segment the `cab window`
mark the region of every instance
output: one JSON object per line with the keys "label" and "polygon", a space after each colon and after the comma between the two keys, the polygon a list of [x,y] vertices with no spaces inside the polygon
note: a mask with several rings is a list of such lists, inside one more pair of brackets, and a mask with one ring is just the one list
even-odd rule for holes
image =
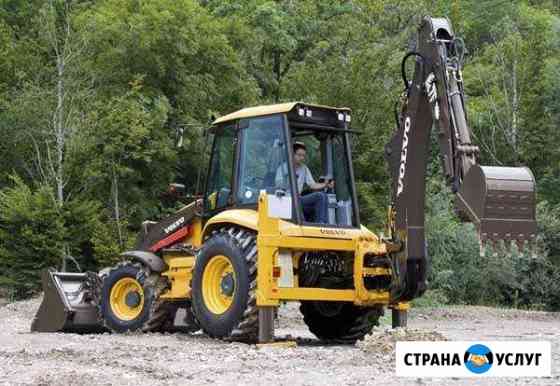
{"label": "cab window", "polygon": [[[249,119],[246,127],[240,131],[241,144],[239,166],[239,180],[237,196],[237,202],[241,204],[256,204],[260,190],[265,190],[269,193],[273,193],[279,189],[289,191],[289,184],[287,180],[287,148],[284,136],[282,115],[277,115],[266,117]],[[283,164],[286,171],[286,177],[278,179],[277,175]]]}
{"label": "cab window", "polygon": [[227,126],[216,130],[212,152],[206,192],[204,202],[206,211],[211,211],[217,210],[226,207],[230,201],[231,191],[231,184],[233,173],[233,161],[235,150],[235,129],[231,126]]}

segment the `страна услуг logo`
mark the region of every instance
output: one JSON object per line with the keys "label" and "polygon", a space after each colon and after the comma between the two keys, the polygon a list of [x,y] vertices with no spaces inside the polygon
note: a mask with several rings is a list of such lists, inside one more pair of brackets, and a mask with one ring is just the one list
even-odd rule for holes
{"label": "\u0441\u0442\u0440\u0430\u043d\u0430 \u0443\u0441\u043b\u0443\u0433 logo", "polygon": [[468,370],[476,374],[481,374],[487,372],[491,368],[494,361],[494,356],[491,350],[487,346],[480,344],[476,344],[469,347],[466,351],[464,355],[464,364]]}

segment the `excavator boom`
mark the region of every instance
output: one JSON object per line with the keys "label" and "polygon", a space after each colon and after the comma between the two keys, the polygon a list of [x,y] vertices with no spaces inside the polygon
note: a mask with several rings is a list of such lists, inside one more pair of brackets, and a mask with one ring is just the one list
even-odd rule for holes
{"label": "excavator boom", "polygon": [[[422,294],[426,287],[427,255],[424,228],[426,166],[428,159],[431,129],[435,128],[438,138],[442,168],[447,182],[455,195],[455,209],[460,219],[474,223],[482,243],[493,243],[500,240],[517,242],[521,246],[534,239],[536,232],[535,207],[535,181],[532,172],[527,167],[508,167],[482,166],[478,165],[479,149],[472,141],[472,132],[468,125],[463,88],[462,67],[464,48],[462,40],[456,38],[448,19],[425,17],[421,23],[417,37],[416,51],[408,53],[403,60],[402,70],[405,87],[400,111],[397,115],[397,128],[386,148],[386,154],[392,179],[391,231],[393,241],[402,248],[393,256],[402,278],[392,293],[393,300],[409,300]],[[406,79],[406,61],[412,58],[416,60],[413,80]]]}

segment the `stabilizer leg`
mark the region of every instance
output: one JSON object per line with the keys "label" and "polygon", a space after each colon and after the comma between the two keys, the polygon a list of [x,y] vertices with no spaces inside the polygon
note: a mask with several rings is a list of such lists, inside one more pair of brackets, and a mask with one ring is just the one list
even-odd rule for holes
{"label": "stabilizer leg", "polygon": [[260,306],[258,312],[259,325],[258,338],[258,343],[270,343],[274,341],[274,312],[276,307],[270,306]]}
{"label": "stabilizer leg", "polygon": [[407,327],[407,321],[408,311],[411,306],[407,303],[400,303],[392,307],[392,328],[403,327]]}

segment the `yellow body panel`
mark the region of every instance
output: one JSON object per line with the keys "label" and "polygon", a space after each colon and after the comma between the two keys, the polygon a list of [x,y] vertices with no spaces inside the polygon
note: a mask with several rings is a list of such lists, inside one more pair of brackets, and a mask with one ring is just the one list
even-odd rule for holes
{"label": "yellow body panel", "polygon": [[169,255],[164,255],[164,260],[168,266],[168,270],[162,273],[162,275],[168,277],[171,287],[166,292],[161,295],[161,299],[174,300],[185,300],[189,298],[191,294],[190,284],[192,277],[192,272],[196,257],[177,254],[171,254]]}
{"label": "yellow body panel", "polygon": [[[303,300],[343,301],[365,306],[387,305],[400,309],[408,307],[408,303],[390,304],[390,296],[388,290],[369,290],[365,287],[364,278],[369,277],[394,275],[390,268],[374,267],[364,267],[364,259],[366,255],[383,255],[396,247],[380,240],[380,238],[363,226],[359,228],[339,228],[311,226],[301,226],[285,220],[268,217],[268,202],[266,193],[262,192],[259,197],[258,210],[250,209],[234,209],[226,210],[209,219],[203,228],[199,219],[195,220],[189,243],[196,247],[202,246],[204,237],[213,229],[224,224],[232,224],[254,230],[257,234],[258,257],[257,262],[257,306],[278,306],[280,301]],[[353,255],[353,271],[354,289],[299,288],[296,273],[291,287],[280,287],[274,272],[280,272],[282,268],[279,259],[280,250],[291,254],[293,267],[297,269],[300,257],[307,251],[321,251],[324,250],[347,252]],[[180,299],[190,296],[190,289],[185,283],[189,283],[192,276],[191,270],[194,264],[194,257],[180,257],[172,256],[165,259],[170,268],[164,275],[174,279],[171,288],[163,297],[173,300]],[[183,282],[181,286],[175,285],[179,280]],[[217,284],[217,279],[211,283]]]}
{"label": "yellow body panel", "polygon": [[400,302],[402,303],[393,304],[389,306],[392,309],[403,311],[409,310],[410,308],[410,303],[408,302]]}
{"label": "yellow body panel", "polygon": [[236,224],[240,226],[257,231],[258,225],[258,215],[256,211],[251,209],[231,209],[219,213],[207,221],[202,232],[203,235],[206,235],[209,231],[211,229],[217,225],[223,224],[227,223]]}
{"label": "yellow body panel", "polygon": [[[367,254],[382,255],[388,252],[385,243],[381,242],[378,237],[364,227],[357,229],[312,227],[308,226],[301,226],[268,216],[268,200],[264,192],[259,196],[258,223],[259,231],[257,241],[258,252],[257,271],[257,306],[273,306],[278,305],[280,300],[309,300],[348,301],[360,305],[387,305],[390,301],[389,291],[369,290],[365,288],[364,280],[365,276],[385,276],[391,273],[386,269],[364,268],[364,258]],[[347,289],[301,288],[296,285],[292,288],[280,288],[273,273],[275,268],[279,267],[278,256],[280,249],[293,251],[294,260],[298,259],[302,251],[322,250],[345,251],[354,254],[354,289]],[[297,267],[297,261],[293,265]]]}
{"label": "yellow body panel", "polygon": [[200,248],[202,244],[203,239],[202,234],[202,219],[199,217],[195,217],[191,222],[191,229],[190,233],[184,242],[185,244],[189,245],[189,244],[196,248]]}
{"label": "yellow body panel", "polygon": [[309,237],[303,236],[299,237],[295,236],[273,235],[263,235],[262,237],[258,237],[262,240],[262,246],[267,246],[305,251],[322,250],[345,251],[352,251],[355,244],[354,240],[334,239]]}
{"label": "yellow body panel", "polygon": [[[313,288],[281,288],[272,290],[272,299],[289,300],[314,300],[333,301],[356,302],[356,295],[354,289],[335,289]],[[372,293],[369,299],[372,303],[387,304],[389,301],[389,293],[386,291],[378,291]]]}
{"label": "yellow body panel", "polygon": [[364,268],[363,271],[364,276],[391,276],[391,270],[386,268],[376,267],[372,268]]}

